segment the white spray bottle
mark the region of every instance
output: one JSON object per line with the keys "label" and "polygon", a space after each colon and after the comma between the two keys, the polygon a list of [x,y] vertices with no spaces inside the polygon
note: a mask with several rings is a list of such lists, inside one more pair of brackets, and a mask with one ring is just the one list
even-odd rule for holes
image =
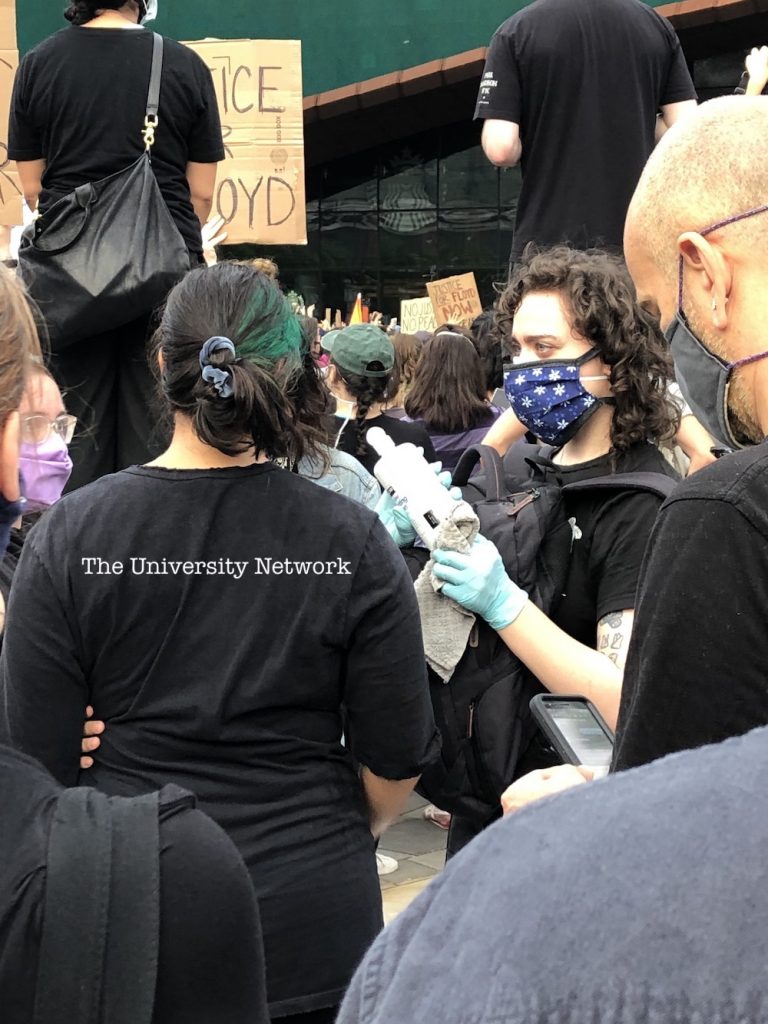
{"label": "white spray bottle", "polygon": [[456,501],[439,481],[438,477],[417,447],[411,443],[396,445],[390,436],[380,427],[371,427],[366,434],[366,441],[380,457],[374,468],[374,474],[384,489],[394,497],[403,501],[408,515],[416,532],[430,550],[435,546],[436,531],[441,522],[449,518],[456,506]]}

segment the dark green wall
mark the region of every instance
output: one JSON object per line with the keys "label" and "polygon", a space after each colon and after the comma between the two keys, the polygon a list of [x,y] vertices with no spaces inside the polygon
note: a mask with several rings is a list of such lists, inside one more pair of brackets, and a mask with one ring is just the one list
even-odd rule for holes
{"label": "dark green wall", "polygon": [[[498,25],[525,4],[527,0],[275,0],[272,4],[248,0],[160,0],[160,16],[154,24],[158,31],[179,39],[198,39],[209,35],[224,38],[300,38],[304,45],[304,89],[306,96],[486,45]],[[17,0],[19,45],[22,52],[67,23],[61,15],[67,0]],[[645,0],[655,7],[664,0]]]}

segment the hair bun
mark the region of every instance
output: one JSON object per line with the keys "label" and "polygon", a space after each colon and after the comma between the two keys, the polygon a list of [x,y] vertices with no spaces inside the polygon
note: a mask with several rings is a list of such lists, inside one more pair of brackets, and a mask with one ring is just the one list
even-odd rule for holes
{"label": "hair bun", "polygon": [[86,23],[94,18],[97,10],[101,8],[109,9],[109,0],[105,3],[100,0],[70,0],[70,4],[64,13],[65,19],[78,26]]}

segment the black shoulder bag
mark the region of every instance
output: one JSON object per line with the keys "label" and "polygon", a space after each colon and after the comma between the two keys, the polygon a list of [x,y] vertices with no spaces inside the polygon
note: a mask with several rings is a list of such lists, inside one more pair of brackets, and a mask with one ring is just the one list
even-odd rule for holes
{"label": "black shoulder bag", "polygon": [[18,257],[18,273],[46,321],[51,351],[58,352],[80,340],[121,326],[151,311],[190,267],[187,246],[172,218],[158,186],[150,160],[157,127],[163,59],[163,37],[155,33],[143,138],[145,149],[137,161],[124,170],[93,183],[86,183],[57,202],[24,231]]}

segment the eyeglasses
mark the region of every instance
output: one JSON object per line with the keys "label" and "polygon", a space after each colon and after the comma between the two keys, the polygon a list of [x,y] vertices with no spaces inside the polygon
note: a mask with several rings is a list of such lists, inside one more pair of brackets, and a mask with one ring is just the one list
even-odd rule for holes
{"label": "eyeglasses", "polygon": [[47,442],[53,431],[60,436],[67,445],[71,443],[77,423],[77,417],[63,413],[52,420],[42,414],[30,414],[21,417],[21,433],[23,441],[35,445],[41,445]]}

